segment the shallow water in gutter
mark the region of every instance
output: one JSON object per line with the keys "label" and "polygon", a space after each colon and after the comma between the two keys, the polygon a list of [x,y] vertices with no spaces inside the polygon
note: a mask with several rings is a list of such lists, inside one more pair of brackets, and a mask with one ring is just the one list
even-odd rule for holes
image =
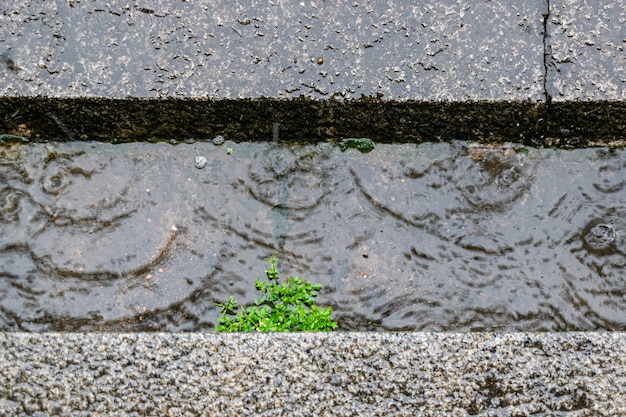
{"label": "shallow water in gutter", "polygon": [[[219,147],[209,141],[190,144],[147,143],[111,144],[90,142],[8,145],[0,148],[0,331],[202,331],[214,329],[220,311],[216,304],[232,295],[247,304],[257,297],[253,281],[264,276],[264,259],[274,252],[280,260],[283,274],[304,276],[323,285],[317,304],[332,306],[340,330],[504,331],[626,330],[626,154],[623,149],[597,148],[563,151],[515,146],[494,148],[462,142],[421,144],[377,145],[369,154],[350,149],[343,152],[331,144],[303,145],[227,142]],[[203,170],[194,166],[198,154],[208,160]]]}

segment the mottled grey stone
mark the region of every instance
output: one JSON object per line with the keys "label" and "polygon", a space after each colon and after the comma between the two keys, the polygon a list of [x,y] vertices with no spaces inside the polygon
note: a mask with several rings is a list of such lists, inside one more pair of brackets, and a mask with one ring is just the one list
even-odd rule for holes
{"label": "mottled grey stone", "polygon": [[491,334],[411,333],[253,334],[23,334],[0,334],[0,373],[4,377],[0,389],[0,414],[5,415],[114,415],[367,415],[482,416],[525,415],[617,416],[626,414],[626,335],[622,333]]}
{"label": "mottled grey stone", "polygon": [[548,62],[548,92],[553,102],[558,103],[570,101],[626,100],[626,5],[625,1],[603,0],[592,1],[570,0],[550,0],[550,14],[547,24],[550,58]]}

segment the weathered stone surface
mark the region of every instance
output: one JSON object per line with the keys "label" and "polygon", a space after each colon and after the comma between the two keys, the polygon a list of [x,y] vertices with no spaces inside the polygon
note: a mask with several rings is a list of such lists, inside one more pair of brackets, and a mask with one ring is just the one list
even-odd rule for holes
{"label": "weathered stone surface", "polygon": [[139,140],[155,137],[202,137],[220,132],[235,140],[266,140],[273,137],[272,126],[279,125],[282,140],[312,141],[364,135],[378,141],[417,141],[459,139],[531,142],[541,141],[544,125],[543,16],[547,7],[545,0],[526,0],[507,4],[496,2],[468,3],[461,1],[413,5],[402,2],[324,2],[236,5],[227,2],[211,6],[181,2],[165,4],[110,2],[103,6],[88,2],[21,2],[8,7],[0,14],[2,57],[0,96],[0,131],[39,140]]}
{"label": "weathered stone surface", "polygon": [[569,0],[550,0],[550,14],[547,22],[549,36],[547,40],[551,55],[548,61],[548,93],[554,103],[573,101],[626,101],[626,4],[622,1],[605,0],[591,1]]}
{"label": "weathered stone surface", "polygon": [[626,135],[626,4],[622,1],[603,0],[590,2],[577,0],[551,0],[547,26],[546,94],[551,105],[548,110],[549,116],[545,134],[549,144],[572,146],[613,143],[624,146]]}
{"label": "weathered stone surface", "polygon": [[0,389],[0,415],[288,415],[352,415],[385,416],[393,415],[456,416],[546,415],[615,416],[626,414],[626,342],[623,333],[490,334],[416,333],[252,334],[0,334],[0,374],[4,377]]}
{"label": "weathered stone surface", "polygon": [[545,127],[543,145],[571,148],[585,146],[626,146],[626,101],[620,100],[590,101],[577,101],[553,102],[546,112],[549,116]]}
{"label": "weathered stone surface", "polygon": [[357,98],[363,96],[426,101],[543,100],[542,11],[546,8],[544,0],[529,0],[502,2],[467,2],[462,0],[413,4],[398,0],[387,2],[252,2],[247,5],[221,1],[211,3],[114,1],[103,4],[76,1],[46,2],[41,0],[15,3],[0,12],[1,39],[0,49],[5,61],[0,96],[86,97],[254,98],[334,97]]}
{"label": "weathered stone surface", "polygon": [[601,1],[589,6],[580,0],[532,0],[501,2],[433,2],[414,5],[403,2],[279,3],[226,4],[113,2],[102,5],[80,1],[52,2],[22,1],[0,9],[0,131],[37,140],[95,139],[102,140],[141,140],[153,137],[197,137],[214,131],[229,132],[234,140],[265,140],[273,136],[271,126],[280,125],[283,139],[313,141],[364,135],[378,141],[416,141],[458,139],[498,142],[513,141],[534,145],[581,146],[599,144],[622,145],[626,139],[624,96],[624,2]]}

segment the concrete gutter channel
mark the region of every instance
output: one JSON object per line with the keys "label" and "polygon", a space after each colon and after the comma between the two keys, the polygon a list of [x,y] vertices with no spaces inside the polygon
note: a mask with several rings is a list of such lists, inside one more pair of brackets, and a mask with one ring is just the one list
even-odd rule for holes
{"label": "concrete gutter channel", "polygon": [[[626,140],[626,9],[625,1],[541,0],[490,1],[372,2],[255,2],[245,5],[219,0],[214,3],[90,1],[46,2],[39,0],[0,6],[0,132],[2,141],[94,140],[119,141],[225,137],[237,141],[266,140],[324,141],[349,137],[368,137],[381,142],[414,142],[457,139],[491,142],[517,142],[539,146],[623,146]],[[191,334],[0,334],[0,415],[533,415],[626,416],[626,336],[622,333],[467,333],[360,333],[252,335]]]}

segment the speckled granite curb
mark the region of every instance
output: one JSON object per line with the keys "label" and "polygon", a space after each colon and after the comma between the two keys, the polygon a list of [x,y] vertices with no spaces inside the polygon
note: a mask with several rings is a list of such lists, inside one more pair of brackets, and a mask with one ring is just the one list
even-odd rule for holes
{"label": "speckled granite curb", "polygon": [[70,415],[83,416],[106,415],[200,415],[381,416],[400,415],[413,416],[470,415],[493,416],[626,416],[626,335],[622,333],[518,333],[514,334],[376,333],[288,334],[105,334],[0,334],[0,373],[2,380],[0,395],[0,415]]}

